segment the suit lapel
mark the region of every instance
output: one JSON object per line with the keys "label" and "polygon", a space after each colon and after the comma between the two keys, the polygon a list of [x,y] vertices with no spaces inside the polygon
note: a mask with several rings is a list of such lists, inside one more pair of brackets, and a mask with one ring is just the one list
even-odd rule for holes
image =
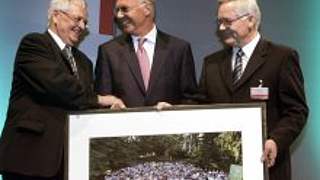
{"label": "suit lapel", "polygon": [[161,31],[158,31],[157,35],[155,48],[154,53],[153,63],[152,65],[149,83],[148,92],[150,92],[154,86],[154,85],[157,81],[157,80],[160,76],[161,70],[168,54],[167,44],[168,42],[168,37],[164,35]]}
{"label": "suit lapel", "polygon": [[71,73],[72,75],[72,70],[70,65],[66,58],[63,56],[62,51],[51,35],[46,30],[45,34],[48,38],[48,39],[51,43],[54,51],[52,52],[54,52],[54,56],[57,57],[57,63],[63,65],[60,67],[63,67],[67,69],[67,71]]}
{"label": "suit lapel", "polygon": [[220,62],[219,66],[220,72],[222,79],[226,86],[229,91],[231,92],[233,88],[232,79],[231,61],[232,55],[232,48],[227,48],[229,49],[225,49],[222,55],[222,60]]}
{"label": "suit lapel", "polygon": [[267,45],[265,41],[261,39],[257,45],[248,63],[242,76],[237,84],[235,84],[234,90],[235,90],[243,85],[254,73],[257,69],[265,63],[266,59],[265,57],[267,52]]}
{"label": "suit lapel", "polygon": [[124,37],[121,42],[122,46],[126,46],[124,48],[120,48],[123,50],[122,54],[124,55],[124,59],[127,61],[129,68],[139,87],[142,92],[144,93],[146,92],[143,81],[143,77],[142,77],[139,65],[138,59],[136,55],[131,36],[126,34],[125,33]]}
{"label": "suit lapel", "polygon": [[56,56],[61,58],[61,60],[64,59],[63,56],[62,51],[59,47],[58,45],[53,38],[49,33],[50,32],[46,31],[45,34],[48,38],[49,41],[51,42],[55,55]]}
{"label": "suit lapel", "polygon": [[[85,72],[84,71],[88,69],[85,67],[86,65],[87,64],[83,63],[85,61],[79,52],[80,51],[74,48],[72,48],[72,52],[76,63],[78,74],[80,79],[86,79],[86,78],[82,76],[88,74]],[[71,69],[71,66],[69,62],[69,66]]]}

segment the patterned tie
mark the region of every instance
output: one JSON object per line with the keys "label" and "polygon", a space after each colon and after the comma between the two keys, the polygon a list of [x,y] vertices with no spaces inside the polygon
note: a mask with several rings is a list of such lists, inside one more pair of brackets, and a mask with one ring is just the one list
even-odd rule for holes
{"label": "patterned tie", "polygon": [[72,53],[72,50],[70,46],[66,45],[64,49],[62,50],[63,54],[68,61],[70,66],[71,66],[72,73],[79,79],[79,76],[76,64],[74,57]]}
{"label": "patterned tie", "polygon": [[242,74],[242,58],[244,55],[244,53],[241,48],[240,48],[236,54],[236,56],[234,68],[232,74],[233,84],[235,84],[240,78]]}
{"label": "patterned tie", "polygon": [[141,38],[139,39],[138,40],[138,46],[137,51],[136,53],[138,58],[139,64],[143,79],[145,88],[147,91],[148,87],[149,80],[150,74],[150,62],[146,51],[143,45],[146,40],[147,39]]}

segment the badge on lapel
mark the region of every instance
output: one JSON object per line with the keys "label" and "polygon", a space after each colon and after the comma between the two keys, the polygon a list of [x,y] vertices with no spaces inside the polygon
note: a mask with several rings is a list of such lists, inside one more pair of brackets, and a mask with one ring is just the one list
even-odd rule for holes
{"label": "badge on lapel", "polygon": [[251,99],[256,100],[268,100],[269,96],[269,88],[267,87],[263,87],[263,81],[261,80],[259,80],[259,84],[258,87],[251,87],[250,90],[250,95]]}

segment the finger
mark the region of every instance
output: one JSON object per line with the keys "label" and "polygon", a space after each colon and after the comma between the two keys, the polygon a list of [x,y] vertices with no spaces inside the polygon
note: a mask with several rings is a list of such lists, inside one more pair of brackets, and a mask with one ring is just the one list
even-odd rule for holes
{"label": "finger", "polygon": [[273,153],[270,152],[268,153],[267,153],[262,156],[262,160],[266,163],[267,167],[269,168],[273,166],[274,166],[275,162],[275,157],[271,155]]}
{"label": "finger", "polygon": [[119,109],[122,109],[126,108],[125,104],[120,100],[115,103],[116,105]]}
{"label": "finger", "polygon": [[158,111],[161,111],[164,107],[162,103],[158,103],[155,107]]}
{"label": "finger", "polygon": [[172,105],[166,102],[159,102],[156,106],[157,110],[163,110],[163,109],[171,107]]}
{"label": "finger", "polygon": [[271,158],[267,161],[269,162],[267,164],[268,168],[269,168],[273,166],[274,166],[275,163],[275,159]]}
{"label": "finger", "polygon": [[123,109],[127,107],[122,103],[119,105],[121,109]]}
{"label": "finger", "polygon": [[111,109],[118,110],[120,109],[119,105],[115,103],[115,105],[114,103],[111,107]]}

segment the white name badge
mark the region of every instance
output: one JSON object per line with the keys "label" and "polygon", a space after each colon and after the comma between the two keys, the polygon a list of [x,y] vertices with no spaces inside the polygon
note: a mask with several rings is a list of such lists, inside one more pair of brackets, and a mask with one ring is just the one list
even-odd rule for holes
{"label": "white name badge", "polygon": [[250,90],[250,95],[251,99],[258,100],[268,100],[269,96],[269,88],[267,87],[251,87]]}

